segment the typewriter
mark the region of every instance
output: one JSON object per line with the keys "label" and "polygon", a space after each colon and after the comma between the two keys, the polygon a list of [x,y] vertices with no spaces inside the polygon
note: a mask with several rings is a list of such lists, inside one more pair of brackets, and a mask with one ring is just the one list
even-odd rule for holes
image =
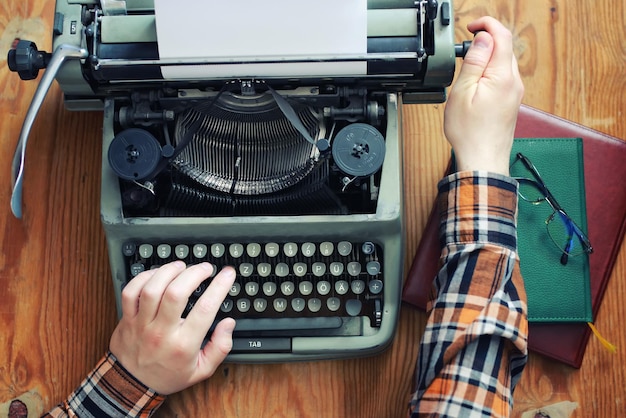
{"label": "typewriter", "polygon": [[[228,316],[237,319],[230,362],[274,362],[355,357],[379,353],[392,342],[398,319],[403,272],[402,103],[442,103],[454,73],[455,57],[463,56],[468,44],[454,44],[453,2],[429,0],[345,0],[353,8],[340,19],[360,17],[362,49],[346,53],[318,52],[307,56],[307,46],[297,55],[275,53],[237,52],[236,56],[198,52],[198,56],[177,56],[163,53],[166,37],[181,49],[211,42],[186,36],[180,21],[174,33],[165,34],[168,2],[183,10],[186,3],[155,0],[56,0],[52,53],[42,52],[32,42],[21,40],[8,56],[9,67],[25,80],[37,77],[39,70],[46,68],[25,119],[13,163],[12,212],[20,218],[26,142],[34,119],[51,83],[57,79],[69,110],[103,110],[101,218],[106,237],[118,312],[121,290],[139,273],[178,259],[190,264],[208,261],[218,269],[229,264],[237,270],[238,276],[215,321]],[[234,11],[231,17],[245,14],[249,23],[231,29],[252,38],[269,26],[254,25],[257,12],[281,13],[279,0],[260,2],[238,0],[232,6],[244,4],[258,9]],[[323,4],[292,5],[302,22]],[[210,277],[190,298],[184,317],[210,282]],[[205,15],[205,21],[221,20],[215,9]],[[293,24],[280,35],[280,39],[290,39]],[[352,21],[337,32],[349,32],[356,24]],[[189,15],[203,12],[188,8]],[[327,20],[333,9],[324,11]]]}

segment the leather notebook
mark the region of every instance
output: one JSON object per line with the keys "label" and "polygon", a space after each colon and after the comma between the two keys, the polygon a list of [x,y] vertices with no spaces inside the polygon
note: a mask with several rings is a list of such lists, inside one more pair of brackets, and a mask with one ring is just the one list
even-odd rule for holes
{"label": "leather notebook", "polygon": [[[589,256],[589,268],[592,311],[593,316],[597,313],[626,230],[626,192],[623,186],[623,180],[626,176],[626,142],[536,109],[522,105],[519,112],[515,136],[530,138],[583,138],[584,172],[588,235],[595,251]],[[574,367],[580,367],[591,331],[584,322],[561,323],[549,322],[530,322],[529,327],[529,349]],[[436,275],[440,250],[438,238],[438,218],[433,211],[428,219],[422,238],[415,255],[403,289],[403,301],[422,309],[426,308],[430,293],[432,280]]]}

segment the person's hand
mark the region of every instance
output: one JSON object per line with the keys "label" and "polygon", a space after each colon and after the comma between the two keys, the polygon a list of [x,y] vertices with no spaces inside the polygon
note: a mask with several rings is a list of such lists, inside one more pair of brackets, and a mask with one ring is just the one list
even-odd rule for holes
{"label": "person's hand", "polygon": [[472,44],[466,55],[457,79],[450,91],[444,118],[444,132],[454,151],[458,171],[473,170],[484,170],[509,175],[509,161],[518,111],[524,91],[516,59],[513,53],[511,32],[495,19],[490,17],[483,17],[468,24],[468,30],[476,34]]}
{"label": "person's hand", "polygon": [[211,376],[232,348],[232,334],[235,324],[233,318],[226,318],[218,323],[208,343],[202,349],[202,343],[222,303],[236,278],[234,268],[226,267],[213,278],[208,288],[198,300],[185,319],[181,318],[189,297],[198,286],[213,273],[213,267],[208,263],[203,263],[187,268],[182,261],[176,261],[154,270],[142,272],[127,284],[122,293],[122,318],[112,335],[109,348],[111,352],[130,373],[145,385],[163,395],[177,392]]}

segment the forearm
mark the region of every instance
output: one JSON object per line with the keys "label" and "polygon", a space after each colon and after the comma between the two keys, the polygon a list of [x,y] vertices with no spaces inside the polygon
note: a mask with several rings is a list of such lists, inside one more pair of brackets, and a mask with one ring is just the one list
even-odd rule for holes
{"label": "forearm", "polygon": [[111,353],[107,353],[90,374],[72,394],[61,404],[43,416],[49,418],[93,416],[98,417],[104,416],[111,417],[119,416],[136,417],[150,417],[162,403],[165,397],[159,395],[144,385],[127,372]]}
{"label": "forearm", "polygon": [[476,172],[455,173],[439,183],[439,205],[441,212],[440,236],[442,245],[442,266],[435,280],[437,298],[433,301],[429,319],[420,348],[417,367],[417,390],[411,403],[413,413],[461,416],[481,412],[489,416],[508,416],[512,405],[512,392],[526,362],[527,342],[526,298],[516,252],[516,226],[517,184],[508,177]]}

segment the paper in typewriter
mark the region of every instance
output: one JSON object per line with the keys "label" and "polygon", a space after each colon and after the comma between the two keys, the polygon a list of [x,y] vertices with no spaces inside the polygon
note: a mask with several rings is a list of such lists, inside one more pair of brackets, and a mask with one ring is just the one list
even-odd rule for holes
{"label": "paper in typewriter", "polygon": [[245,59],[282,58],[309,62],[202,65],[179,65],[161,66],[162,74],[165,79],[194,79],[248,77],[309,77],[358,76],[367,74],[367,61],[315,62],[315,57],[365,56],[367,52],[367,0],[316,0],[312,2],[295,2],[291,0],[239,0],[199,2],[195,0],[154,0],[159,55],[162,60],[174,61],[200,59],[217,59],[229,62],[238,62]]}

